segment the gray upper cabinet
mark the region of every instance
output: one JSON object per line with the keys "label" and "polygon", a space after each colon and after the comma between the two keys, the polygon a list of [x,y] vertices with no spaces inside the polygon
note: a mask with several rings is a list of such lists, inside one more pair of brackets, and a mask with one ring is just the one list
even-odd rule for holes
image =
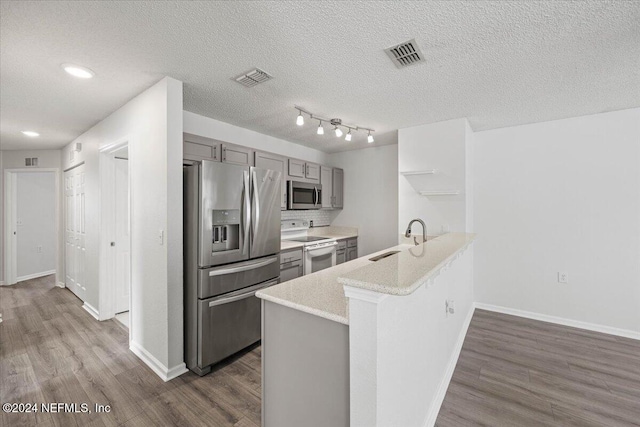
{"label": "gray upper cabinet", "polygon": [[253,155],[254,151],[252,149],[232,144],[223,143],[221,150],[221,161],[225,163],[237,164],[241,165],[250,166],[254,166],[254,160]]}
{"label": "gray upper cabinet", "polygon": [[306,162],[299,160],[290,158],[288,161],[288,175],[291,177],[305,178]]}
{"label": "gray upper cabinet", "polygon": [[294,159],[290,158],[288,161],[288,174],[289,178],[295,179],[300,178],[302,181],[307,182],[320,183],[320,165],[302,160]]}
{"label": "gray upper cabinet", "polygon": [[332,168],[325,166],[321,166],[321,170],[320,179],[322,187],[322,208],[333,208],[333,184],[332,186],[333,178],[333,173]]}
{"label": "gray upper cabinet", "polygon": [[257,151],[255,153],[255,166],[259,168],[273,170],[281,172],[282,187],[281,202],[281,209],[285,210],[287,206],[286,199],[286,170],[287,158],[274,154]]}
{"label": "gray upper cabinet", "polygon": [[333,168],[333,180],[332,184],[333,202],[333,207],[343,209],[344,187],[344,173],[343,169]]}
{"label": "gray upper cabinet", "polygon": [[222,144],[221,142],[216,140],[186,133],[183,133],[183,159],[196,161],[205,160],[220,161]]}
{"label": "gray upper cabinet", "polygon": [[305,166],[306,166],[305,171],[305,178],[310,180],[314,180],[315,181],[320,182],[320,165],[313,163],[311,163],[307,162]]}

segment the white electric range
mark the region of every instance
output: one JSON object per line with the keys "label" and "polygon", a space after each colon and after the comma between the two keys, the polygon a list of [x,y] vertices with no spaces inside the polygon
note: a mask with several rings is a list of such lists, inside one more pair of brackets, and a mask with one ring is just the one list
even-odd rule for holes
{"label": "white electric range", "polygon": [[335,238],[331,238],[318,236],[309,236],[309,222],[305,220],[283,220],[281,223],[281,239],[285,241],[303,242],[304,272],[305,275],[331,267],[336,265],[336,256],[337,242]]}

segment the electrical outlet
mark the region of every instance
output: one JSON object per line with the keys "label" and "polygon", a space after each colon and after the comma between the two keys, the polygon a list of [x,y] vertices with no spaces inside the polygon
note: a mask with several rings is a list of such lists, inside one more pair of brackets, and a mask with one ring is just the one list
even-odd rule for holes
{"label": "electrical outlet", "polygon": [[159,245],[163,245],[164,243],[164,230],[160,229],[159,232],[158,237],[158,241]]}
{"label": "electrical outlet", "polygon": [[566,272],[558,272],[558,283],[568,283],[569,278],[568,277],[568,273]]}
{"label": "electrical outlet", "polygon": [[37,246],[36,251],[38,253],[42,253],[42,246]]}
{"label": "electrical outlet", "polygon": [[445,308],[446,318],[447,316],[455,314],[455,301],[453,300],[446,300],[445,303]]}

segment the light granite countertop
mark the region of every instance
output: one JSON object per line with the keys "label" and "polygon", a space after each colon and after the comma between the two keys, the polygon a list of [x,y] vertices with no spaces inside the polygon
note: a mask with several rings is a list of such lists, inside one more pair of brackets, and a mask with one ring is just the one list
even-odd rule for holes
{"label": "light granite countertop", "polygon": [[[441,236],[430,238],[427,243],[418,245],[403,244],[382,250],[339,265],[270,287],[255,293],[259,298],[347,325],[349,324],[348,301],[344,293],[344,285],[355,287],[397,296],[408,295],[440,271],[442,267],[452,260],[475,239],[475,234],[461,233],[450,233]],[[375,262],[369,259],[393,250],[401,252]]]}
{"label": "light granite countertop", "polygon": [[449,233],[428,241],[424,244],[412,247],[397,254],[381,260],[373,265],[357,269],[339,277],[338,282],[344,285],[368,290],[386,294],[403,296],[410,294],[433,276],[437,274],[441,268],[472,243],[476,235],[468,233]]}
{"label": "light granite countertop", "polygon": [[281,240],[281,251],[284,251],[303,247],[304,243],[300,242],[291,241]]}

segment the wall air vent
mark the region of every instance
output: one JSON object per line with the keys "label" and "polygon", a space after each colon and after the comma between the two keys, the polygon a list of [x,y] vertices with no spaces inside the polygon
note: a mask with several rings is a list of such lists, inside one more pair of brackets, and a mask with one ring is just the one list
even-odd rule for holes
{"label": "wall air vent", "polygon": [[384,50],[397,68],[404,68],[411,65],[425,61],[423,53],[420,50],[414,38],[408,41],[386,49]]}
{"label": "wall air vent", "polygon": [[32,157],[34,158],[25,158],[25,166],[30,167],[37,167],[38,165],[38,158],[36,157]]}
{"label": "wall air vent", "polygon": [[257,68],[244,73],[234,79],[244,86],[248,87],[252,87],[256,85],[272,79],[273,77],[264,71]]}

